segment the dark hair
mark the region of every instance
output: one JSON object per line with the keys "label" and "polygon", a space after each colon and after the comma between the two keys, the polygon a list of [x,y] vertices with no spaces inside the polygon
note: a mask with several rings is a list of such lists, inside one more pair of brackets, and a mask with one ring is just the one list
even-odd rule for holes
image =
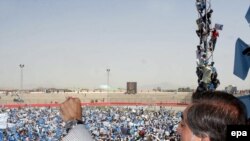
{"label": "dark hair", "polygon": [[232,95],[225,92],[217,91],[211,92],[213,91],[205,91],[207,92],[199,93],[194,93],[192,96],[192,102],[191,106],[187,109],[187,120],[186,122],[190,128],[194,135],[195,135],[202,138],[205,137],[209,137],[211,141],[225,141],[226,139],[226,135],[227,125],[231,125],[246,124],[247,117],[245,105],[238,99]]}

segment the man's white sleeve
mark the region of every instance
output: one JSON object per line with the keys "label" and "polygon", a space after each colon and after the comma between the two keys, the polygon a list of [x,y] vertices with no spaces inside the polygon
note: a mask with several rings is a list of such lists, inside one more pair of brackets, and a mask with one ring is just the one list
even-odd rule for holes
{"label": "man's white sleeve", "polygon": [[64,137],[63,137],[62,141],[93,141],[93,140],[90,133],[89,132],[84,126],[85,125],[80,124],[82,125],[78,125],[74,127],[74,128],[70,130],[68,134]]}

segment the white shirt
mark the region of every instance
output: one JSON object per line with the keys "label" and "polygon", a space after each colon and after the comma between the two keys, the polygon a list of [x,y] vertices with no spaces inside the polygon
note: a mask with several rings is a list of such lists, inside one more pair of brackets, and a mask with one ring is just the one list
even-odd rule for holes
{"label": "white shirt", "polygon": [[79,125],[75,126],[73,129],[72,128],[69,132],[62,140],[63,141],[93,141],[93,138],[92,138],[90,133],[89,132],[84,126],[85,125]]}

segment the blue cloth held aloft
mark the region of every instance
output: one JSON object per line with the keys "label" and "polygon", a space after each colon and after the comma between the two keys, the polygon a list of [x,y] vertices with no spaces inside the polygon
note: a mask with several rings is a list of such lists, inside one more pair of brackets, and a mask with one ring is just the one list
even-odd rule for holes
{"label": "blue cloth held aloft", "polygon": [[243,41],[239,38],[238,38],[236,42],[235,51],[234,69],[234,71],[233,73],[237,76],[243,80],[245,80],[245,79],[247,76],[249,70],[250,64],[250,57],[246,55],[244,55],[242,54],[243,50],[244,50],[250,46],[248,45]]}
{"label": "blue cloth held aloft", "polygon": [[245,17],[248,23],[250,24],[250,5],[249,8]]}

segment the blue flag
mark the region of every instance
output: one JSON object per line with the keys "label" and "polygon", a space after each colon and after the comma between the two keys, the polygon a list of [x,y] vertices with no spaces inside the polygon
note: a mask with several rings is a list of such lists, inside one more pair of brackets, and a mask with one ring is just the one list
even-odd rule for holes
{"label": "blue flag", "polygon": [[248,23],[250,24],[250,6],[245,17]]}
{"label": "blue flag", "polygon": [[250,64],[250,56],[244,55],[242,53],[245,49],[249,47],[249,45],[248,45],[239,38],[238,38],[236,42],[235,51],[234,69],[234,71],[233,73],[237,76],[243,80],[245,80],[245,79],[247,76],[249,70]]}

